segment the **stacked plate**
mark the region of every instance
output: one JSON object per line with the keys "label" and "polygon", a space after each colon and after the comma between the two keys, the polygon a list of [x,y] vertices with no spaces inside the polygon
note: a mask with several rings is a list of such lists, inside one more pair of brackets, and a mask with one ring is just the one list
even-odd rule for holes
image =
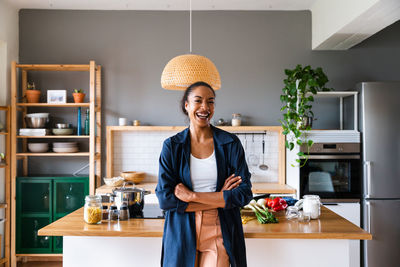
{"label": "stacked plate", "polygon": [[59,153],[72,153],[77,152],[79,151],[78,144],[77,142],[54,142],[53,145],[53,151]]}

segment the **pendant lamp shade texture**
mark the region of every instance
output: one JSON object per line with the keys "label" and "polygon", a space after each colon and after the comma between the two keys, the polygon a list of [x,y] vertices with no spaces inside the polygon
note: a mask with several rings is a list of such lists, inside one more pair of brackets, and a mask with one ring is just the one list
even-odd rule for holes
{"label": "pendant lamp shade texture", "polygon": [[216,67],[212,61],[205,57],[200,55],[190,54],[186,54],[175,57],[168,62],[164,69],[162,73],[161,80],[161,84],[162,88],[169,90],[185,90],[189,86],[194,83],[200,81],[208,83],[215,91],[221,88],[221,81],[219,73]]}

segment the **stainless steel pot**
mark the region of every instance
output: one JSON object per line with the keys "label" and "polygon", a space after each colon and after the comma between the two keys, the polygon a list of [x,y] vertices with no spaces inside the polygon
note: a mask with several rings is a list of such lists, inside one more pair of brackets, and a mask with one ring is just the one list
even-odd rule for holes
{"label": "stainless steel pot", "polygon": [[124,182],[123,187],[113,189],[114,202],[119,210],[123,203],[127,205],[129,210],[130,218],[137,217],[141,215],[143,210],[144,204],[144,195],[150,194],[151,192],[141,188],[131,187],[126,187],[127,184],[135,184],[131,182]]}

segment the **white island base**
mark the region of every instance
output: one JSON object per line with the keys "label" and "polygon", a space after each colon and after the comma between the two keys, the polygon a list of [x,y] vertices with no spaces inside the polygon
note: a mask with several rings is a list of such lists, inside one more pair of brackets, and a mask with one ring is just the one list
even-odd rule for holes
{"label": "white island base", "polygon": [[[64,236],[63,245],[63,267],[85,267],[89,266],[104,267],[116,266],[147,267],[160,266],[161,248],[162,239],[158,237],[110,237],[88,236]],[[250,267],[261,267],[270,266],[289,267],[296,266],[319,267],[349,267],[349,240],[343,239],[278,239],[246,238],[247,264]]]}

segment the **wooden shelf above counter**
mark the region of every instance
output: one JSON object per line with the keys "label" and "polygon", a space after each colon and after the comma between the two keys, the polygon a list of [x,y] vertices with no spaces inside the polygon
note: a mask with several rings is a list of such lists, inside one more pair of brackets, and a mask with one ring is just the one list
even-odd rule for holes
{"label": "wooden shelf above counter", "polygon": [[[111,131],[181,131],[188,127],[186,126],[107,126],[107,129]],[[226,131],[233,132],[253,132],[260,131],[258,132],[269,131],[282,131],[282,127],[280,126],[216,126],[219,128]]]}
{"label": "wooden shelf above counter", "polygon": [[[275,194],[295,194],[296,190],[293,188],[287,185],[283,185],[275,183],[252,183],[252,190],[254,194],[268,193]],[[143,188],[146,190],[150,191],[154,194],[157,183],[141,183],[135,186],[138,187]],[[103,194],[112,193],[112,190],[116,187],[104,185],[99,187],[96,190],[96,194]]]}
{"label": "wooden shelf above counter", "polygon": [[270,183],[252,183],[252,189],[253,193],[258,194],[266,193],[273,194],[295,194],[296,190],[288,185],[284,184]]}

